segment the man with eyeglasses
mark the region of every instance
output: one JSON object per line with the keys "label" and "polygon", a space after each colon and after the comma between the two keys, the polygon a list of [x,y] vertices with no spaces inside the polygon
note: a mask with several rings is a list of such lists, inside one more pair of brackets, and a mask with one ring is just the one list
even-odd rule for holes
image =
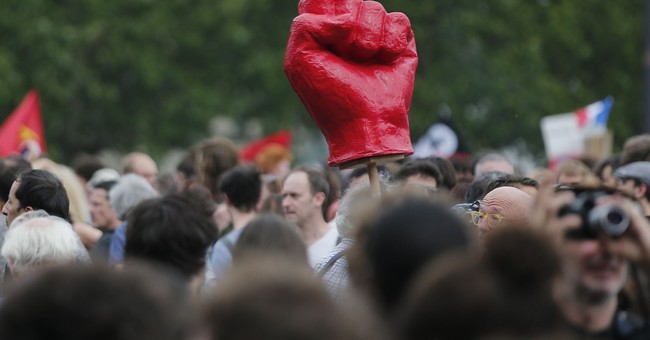
{"label": "man with eyeglasses", "polygon": [[521,190],[513,187],[501,187],[493,190],[486,195],[480,203],[479,211],[472,211],[471,214],[473,223],[478,226],[479,239],[484,239],[487,233],[493,229],[502,225],[521,226],[528,226],[530,217],[532,212],[533,200],[530,196]]}

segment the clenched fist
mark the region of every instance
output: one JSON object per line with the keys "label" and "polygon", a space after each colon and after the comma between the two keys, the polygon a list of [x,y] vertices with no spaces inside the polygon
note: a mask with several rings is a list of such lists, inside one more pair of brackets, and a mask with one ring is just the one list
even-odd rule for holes
{"label": "clenched fist", "polygon": [[403,13],[387,13],[381,4],[374,1],[352,0],[301,0],[299,4],[299,16],[295,18],[292,25],[285,58],[284,69],[293,88],[326,138],[330,152],[328,162],[330,166],[337,166],[356,159],[375,156],[412,153],[407,113],[410,107],[417,64],[417,55],[414,36],[408,19]]}

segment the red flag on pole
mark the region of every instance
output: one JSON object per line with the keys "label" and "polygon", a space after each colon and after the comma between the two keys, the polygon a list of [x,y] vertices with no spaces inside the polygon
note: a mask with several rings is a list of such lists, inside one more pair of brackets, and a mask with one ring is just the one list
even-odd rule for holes
{"label": "red flag on pole", "polygon": [[42,121],[38,94],[36,90],[30,90],[19,105],[5,121],[0,128],[0,156],[4,157],[13,154],[27,152],[32,153],[36,152],[40,154],[46,152],[44,130]]}
{"label": "red flag on pole", "polygon": [[254,161],[256,156],[267,147],[271,145],[278,145],[283,147],[287,149],[291,149],[292,134],[290,130],[283,130],[273,134],[254,141],[242,147],[240,151],[240,156],[242,160],[249,161]]}

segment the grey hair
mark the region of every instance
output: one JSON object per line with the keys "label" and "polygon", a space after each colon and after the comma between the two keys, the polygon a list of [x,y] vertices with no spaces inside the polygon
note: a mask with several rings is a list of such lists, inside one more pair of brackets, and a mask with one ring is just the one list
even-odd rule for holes
{"label": "grey hair", "polygon": [[[342,197],[335,216],[335,221],[338,233],[343,238],[352,236],[355,225],[354,218],[359,212],[359,204],[373,198],[370,189],[370,183],[365,181],[348,188]],[[387,191],[391,191],[394,185],[391,182],[391,175],[385,172],[380,172],[379,175],[380,186],[384,188]]]}
{"label": "grey hair", "polygon": [[139,203],[145,200],[157,197],[158,195],[155,189],[151,186],[147,180],[140,176],[131,173],[122,176],[109,192],[109,198],[111,206],[121,219],[125,219],[128,212]]}
{"label": "grey hair", "polygon": [[490,152],[480,157],[476,163],[474,169],[474,173],[476,173],[480,166],[481,165],[487,162],[494,161],[504,161],[514,166],[513,162],[507,157],[502,154],[494,152]]}
{"label": "grey hair", "polygon": [[43,209],[23,214],[12,223],[11,227],[8,231],[0,254],[6,258],[13,273],[18,275],[32,271],[43,265],[56,264],[69,264],[73,263],[86,264],[90,262],[89,255],[72,227],[68,222],[61,218],[48,215]]}

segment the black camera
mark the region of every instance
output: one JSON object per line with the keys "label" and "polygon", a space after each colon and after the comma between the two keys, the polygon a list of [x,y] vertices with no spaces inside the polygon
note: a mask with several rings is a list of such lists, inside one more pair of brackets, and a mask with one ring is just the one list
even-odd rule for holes
{"label": "black camera", "polygon": [[599,234],[604,234],[610,237],[615,238],[619,237],[629,228],[630,219],[628,215],[621,207],[612,204],[596,205],[597,200],[601,197],[611,195],[611,191],[596,189],[590,189],[582,191],[576,191],[576,198],[574,202],[560,209],[559,216],[563,216],[569,214],[576,214],[580,216],[582,220],[582,224],[580,228],[568,231],[566,237],[573,239],[590,239],[597,238]]}

